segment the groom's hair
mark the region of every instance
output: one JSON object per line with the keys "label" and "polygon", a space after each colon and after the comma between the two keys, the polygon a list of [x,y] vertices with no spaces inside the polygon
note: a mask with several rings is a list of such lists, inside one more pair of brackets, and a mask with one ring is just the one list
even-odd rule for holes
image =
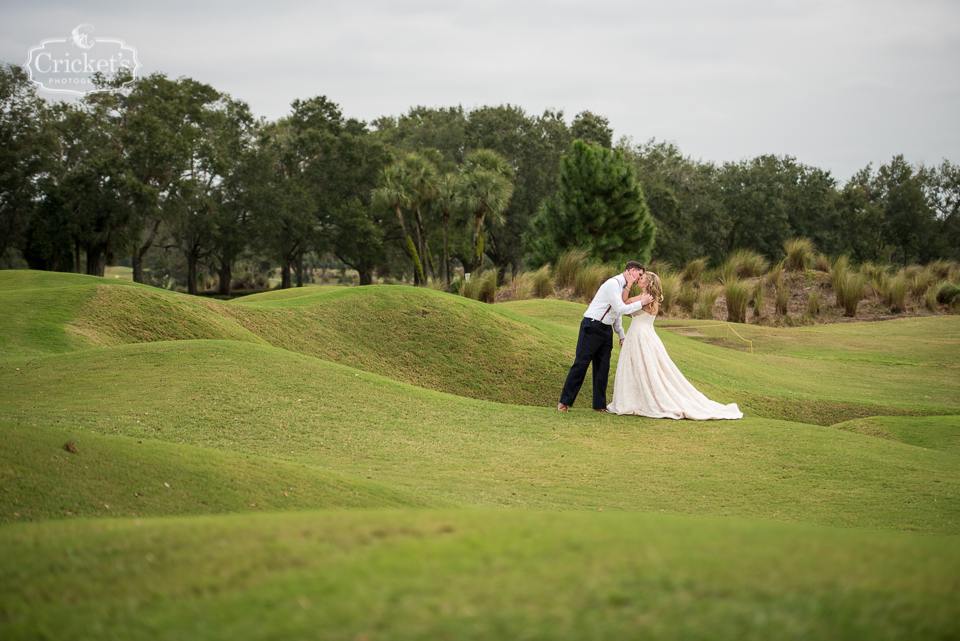
{"label": "groom's hair", "polygon": [[645,268],[640,262],[634,261],[630,261],[626,263],[624,271],[628,271],[631,269],[637,269],[645,272]]}

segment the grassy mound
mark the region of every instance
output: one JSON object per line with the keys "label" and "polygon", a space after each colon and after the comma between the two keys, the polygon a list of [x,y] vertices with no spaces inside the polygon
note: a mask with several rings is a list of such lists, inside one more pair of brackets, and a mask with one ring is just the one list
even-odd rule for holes
{"label": "grassy mound", "polygon": [[553,409],[502,405],[425,390],[379,376],[267,346],[225,341],[185,341],[122,346],[53,356],[20,371],[0,370],[0,388],[7,394],[0,415],[31,424],[60,426],[70,438],[92,431],[267,457],[322,467],[468,505],[539,509],[618,510],[735,516],[836,525],[960,534],[960,470],[952,456],[834,429],[757,418],[703,423],[599,415],[589,410],[560,414]]}
{"label": "grassy mound", "polygon": [[247,297],[224,311],[234,321],[274,346],[382,375],[420,387],[476,398],[521,405],[543,405],[555,400],[573,355],[576,339],[559,327],[504,309],[436,291],[410,287],[392,286],[352,288],[311,288],[298,296]]}
{"label": "grassy mound", "polygon": [[[81,347],[172,340],[211,339],[264,343],[438,391],[509,404],[549,406],[555,403],[573,355],[582,305],[558,301],[525,301],[492,306],[430,290],[406,287],[306,288],[255,295],[227,304],[85,277],[50,275],[52,285],[74,282],[74,288],[38,289],[45,278],[30,272],[22,290],[0,290],[0,296],[18,296],[16,328],[7,319],[7,352],[30,357],[37,353],[60,353]],[[722,338],[727,329],[692,323],[704,329],[659,332],[672,356],[688,378],[709,395],[725,402],[738,401],[752,415],[824,425],[877,415],[916,415],[956,413],[960,408],[954,385],[960,368],[960,316],[902,320],[894,324],[838,325],[794,330],[741,326],[736,330],[755,343],[754,355],[744,350],[747,344]],[[613,372],[619,350],[614,350]]]}
{"label": "grassy mound", "polygon": [[883,438],[930,450],[935,450],[954,455],[960,455],[960,416],[931,416],[918,418],[888,417],[873,417],[845,422],[834,426],[840,429],[865,435]]}
{"label": "grassy mound", "polygon": [[155,441],[89,433],[65,433],[62,429],[4,421],[0,423],[0,439],[5,444],[0,453],[0,476],[5,490],[0,494],[0,508],[5,522],[91,516],[156,516],[355,507],[426,507],[446,504],[407,491],[298,464],[214,450],[173,445]]}
{"label": "grassy mound", "polygon": [[6,594],[0,614],[0,635],[5,638],[244,639],[309,638],[359,639],[490,638],[575,639],[589,638],[790,639],[832,638],[848,639],[951,638],[960,627],[957,607],[960,550],[953,539],[732,520],[626,514],[573,514],[462,510],[458,511],[325,512],[246,517],[89,521],[0,528],[0,577],[17,591]]}
{"label": "grassy mound", "polygon": [[216,312],[218,303],[119,280],[113,280],[81,275],[44,272],[0,271],[0,307],[10,312],[0,316],[0,351],[15,359],[102,346],[168,340],[217,339],[255,342],[261,340]]}

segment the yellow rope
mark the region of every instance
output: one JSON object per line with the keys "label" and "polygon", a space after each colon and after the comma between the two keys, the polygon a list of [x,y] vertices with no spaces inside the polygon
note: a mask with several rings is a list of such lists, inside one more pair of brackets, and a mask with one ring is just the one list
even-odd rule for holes
{"label": "yellow rope", "polygon": [[753,341],[744,338],[728,323],[717,324],[694,326],[687,326],[683,327],[675,326],[668,326],[658,325],[657,327],[661,329],[699,329],[709,327],[726,327],[728,331],[725,337],[729,338],[729,332],[732,331],[738,337],[745,342],[749,342],[750,346],[751,354],[753,354]]}

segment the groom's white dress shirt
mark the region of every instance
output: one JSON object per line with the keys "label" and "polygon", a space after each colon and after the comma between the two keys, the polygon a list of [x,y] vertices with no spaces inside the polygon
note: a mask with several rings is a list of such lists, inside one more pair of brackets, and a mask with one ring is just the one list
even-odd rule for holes
{"label": "groom's white dress shirt", "polygon": [[631,314],[643,307],[643,303],[639,301],[631,304],[625,304],[622,299],[622,293],[627,281],[622,274],[618,274],[603,283],[584,314],[585,318],[599,321],[607,325],[611,325],[621,340],[625,339],[625,333],[622,326],[621,316],[625,314]]}

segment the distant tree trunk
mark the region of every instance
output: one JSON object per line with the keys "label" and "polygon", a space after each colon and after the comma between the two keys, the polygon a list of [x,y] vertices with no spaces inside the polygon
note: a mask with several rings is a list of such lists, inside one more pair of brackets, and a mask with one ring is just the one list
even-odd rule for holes
{"label": "distant tree trunk", "polygon": [[197,259],[193,254],[187,256],[188,267],[187,286],[188,294],[193,295],[197,295]]}
{"label": "distant tree trunk", "polygon": [[143,257],[152,246],[161,224],[161,220],[157,220],[144,243],[136,248],[131,254],[131,259],[133,271],[132,277],[134,282],[144,284],[143,267]]}
{"label": "distant tree trunk", "polygon": [[433,263],[425,231],[423,225],[420,208],[418,205],[415,210],[415,217],[419,248],[421,260],[425,257],[426,263],[423,267],[428,276],[432,279],[436,278],[433,267]]}
{"label": "distant tree trunk", "polygon": [[232,273],[232,264],[228,261],[221,259],[218,271],[219,281],[219,289],[218,294],[222,296],[230,296],[231,291]]}
{"label": "distant tree trunk", "polygon": [[281,282],[280,289],[287,289],[291,287],[290,260],[284,260],[281,269]]}
{"label": "distant tree trunk", "polygon": [[80,274],[82,273],[81,252],[80,240],[76,240],[74,244],[74,269],[75,273]]}
{"label": "distant tree trunk", "polygon": [[449,261],[450,263],[448,239],[448,228],[449,216],[443,216],[443,253],[442,276],[445,286],[445,290],[448,294],[450,290]]}
{"label": "distant tree trunk", "polygon": [[359,276],[359,283],[361,286],[373,284],[373,279],[372,270],[358,270]]}
{"label": "distant tree trunk", "polygon": [[477,273],[481,270],[483,263],[483,248],[482,227],[485,215],[476,216],[476,225],[474,235],[475,243],[473,273]]}
{"label": "distant tree trunk", "polygon": [[299,253],[294,260],[294,267],[296,278],[297,283],[297,287],[304,287],[304,274],[303,253]]}

